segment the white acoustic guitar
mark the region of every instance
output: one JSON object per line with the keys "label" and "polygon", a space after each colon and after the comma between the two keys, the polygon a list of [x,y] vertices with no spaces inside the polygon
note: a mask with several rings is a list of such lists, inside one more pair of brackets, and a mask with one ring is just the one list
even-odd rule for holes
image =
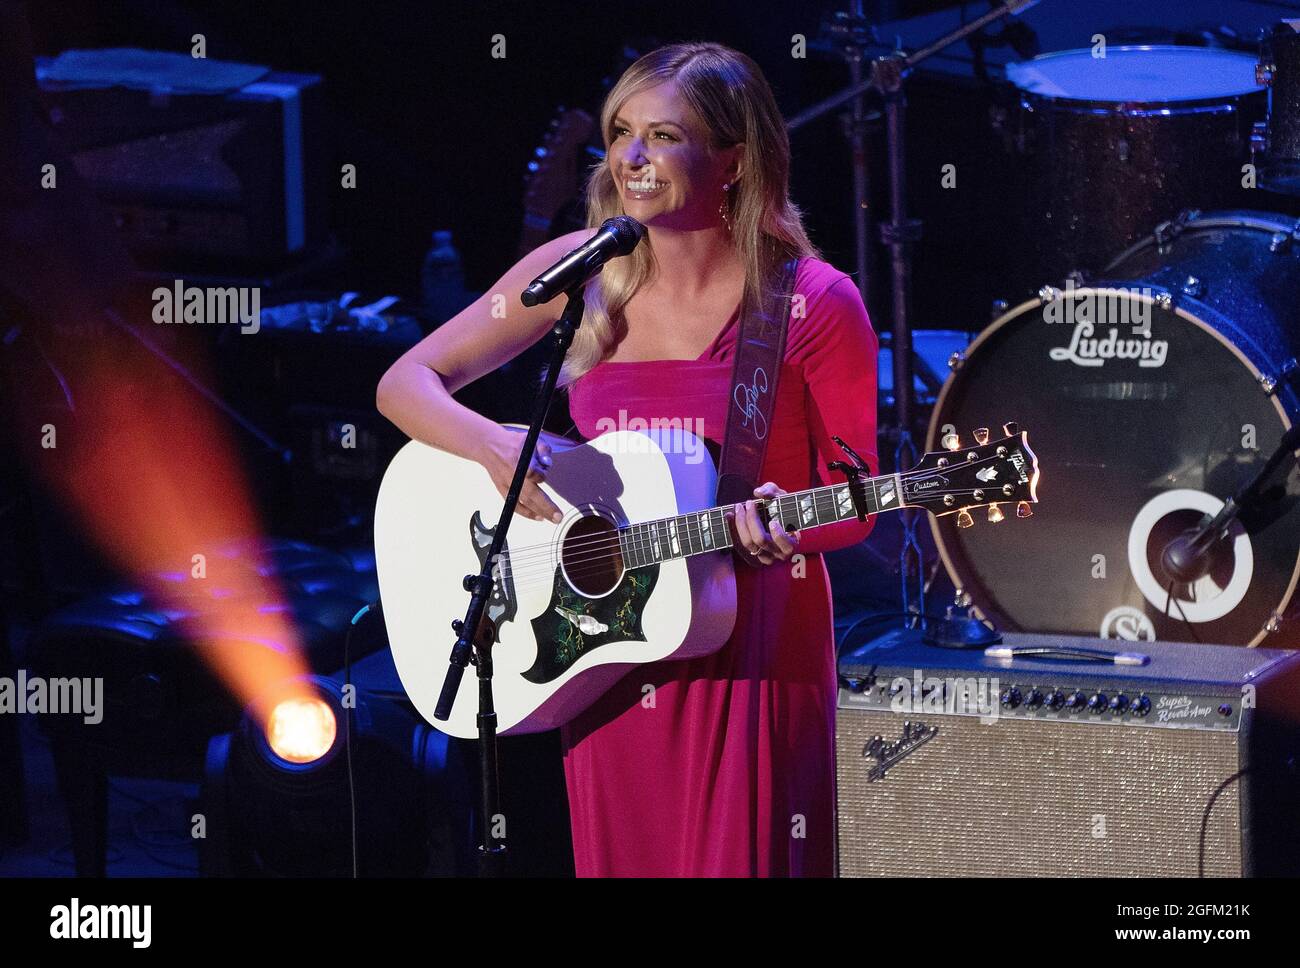
{"label": "white acoustic guitar", "polygon": [[[721,648],[735,623],[736,593],[725,507],[713,507],[717,473],[703,441],[683,429],[610,432],[581,444],[547,434],[554,460],[542,489],[565,515],[559,524],[514,517],[495,572],[496,582],[483,620],[493,637],[494,697],[501,735],[552,729],[577,715],[636,664],[700,656]],[[482,465],[412,441],[393,458],[379,490],[375,524],[377,566],[384,613],[397,672],[414,705],[430,723],[453,737],[476,737],[477,688],[466,678],[447,721],[432,719],[454,639],[451,622],[463,618],[469,599],[463,579],[480,572],[504,502]],[[767,522],[777,515],[788,531],[805,530],[910,505],[969,523],[969,508],[989,506],[991,519],[1003,517],[1002,504],[1025,517],[1036,499],[1037,463],[1022,431],[1007,423],[1004,439],[989,442],[987,429],[976,431],[974,446],[927,454],[911,471],[872,477],[850,473],[850,482],[789,493],[759,505]]]}

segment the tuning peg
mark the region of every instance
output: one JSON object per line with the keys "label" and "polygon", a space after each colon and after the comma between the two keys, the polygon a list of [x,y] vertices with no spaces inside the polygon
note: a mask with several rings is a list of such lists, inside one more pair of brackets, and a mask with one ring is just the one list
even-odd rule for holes
{"label": "tuning peg", "polygon": [[1009,437],[1017,435],[1019,432],[1018,424],[1014,421],[1003,423],[1002,427],[1004,434]]}
{"label": "tuning peg", "polygon": [[978,428],[973,431],[973,435],[977,445],[982,446],[988,443],[990,433],[988,428]]}
{"label": "tuning peg", "polygon": [[988,506],[988,520],[993,523],[997,523],[1004,520],[1004,514],[996,502]]}
{"label": "tuning peg", "polygon": [[944,436],[941,440],[941,445],[946,449],[952,451],[958,451],[961,447],[960,437],[955,433],[951,433]]}
{"label": "tuning peg", "polygon": [[973,519],[968,510],[963,509],[959,513],[957,519],[957,526],[960,528],[966,528],[971,527],[974,523]]}
{"label": "tuning peg", "polygon": [[1018,518],[1026,518],[1033,515],[1032,506],[1031,508],[1030,502],[1021,500],[1017,504],[1016,513]]}

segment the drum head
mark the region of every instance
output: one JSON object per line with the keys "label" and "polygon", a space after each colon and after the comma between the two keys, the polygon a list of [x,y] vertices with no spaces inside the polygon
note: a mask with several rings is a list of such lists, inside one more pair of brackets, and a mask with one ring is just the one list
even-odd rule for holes
{"label": "drum head", "polygon": [[1070,50],[1041,55],[1028,61],[1006,65],[1007,78],[1022,91],[1046,98],[1085,102],[1150,104],[1212,100],[1252,93],[1264,89],[1255,79],[1256,56],[1218,49],[1169,46],[1124,46],[1105,48],[1105,57],[1095,57],[1092,49]]}
{"label": "drum head", "polygon": [[[1300,550],[1300,468],[1275,476],[1286,484],[1262,508],[1253,509],[1218,552],[1209,575],[1192,586],[1170,583],[1159,562],[1166,543],[1217,510],[1271,454],[1291,422],[1279,401],[1261,390],[1260,371],[1244,353],[1185,309],[1162,309],[1151,296],[1119,289],[1077,289],[1051,302],[1028,301],[1000,318],[971,346],[964,363],[946,383],[935,409],[927,449],[937,448],[943,435],[1015,420],[1027,433],[1040,462],[1039,502],[1029,520],[988,524],[977,514],[975,527],[958,529],[951,517],[932,522],[947,568],[980,610],[1005,630],[1255,645],[1294,594]],[[1267,644],[1285,646],[1288,640],[1274,635]],[[1283,629],[1294,647],[1295,628]]]}

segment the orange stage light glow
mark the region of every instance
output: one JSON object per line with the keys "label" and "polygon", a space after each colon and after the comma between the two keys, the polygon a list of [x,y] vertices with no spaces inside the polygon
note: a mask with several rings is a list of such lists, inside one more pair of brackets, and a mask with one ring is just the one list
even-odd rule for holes
{"label": "orange stage light glow", "polygon": [[38,459],[48,480],[81,518],[91,538],[115,564],[135,577],[161,606],[179,613],[180,627],[241,703],[259,708],[262,723],[275,703],[289,696],[312,695],[301,679],[309,670],[280,588],[253,549],[232,558],[222,554],[236,540],[255,550],[261,527],[227,430],[212,407],[124,331],[116,335],[108,351],[80,352],[65,372],[75,392],[76,414],[63,414],[56,444]]}

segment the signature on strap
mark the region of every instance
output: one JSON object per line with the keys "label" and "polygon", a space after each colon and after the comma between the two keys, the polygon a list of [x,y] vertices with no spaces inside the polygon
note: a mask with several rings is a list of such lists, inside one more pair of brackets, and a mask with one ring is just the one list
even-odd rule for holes
{"label": "signature on strap", "polygon": [[764,416],[758,405],[758,396],[768,390],[768,380],[765,371],[760,367],[755,369],[752,386],[746,386],[743,382],[736,386],[733,397],[737,407],[744,416],[741,426],[748,426],[751,416],[754,421],[752,431],[755,437],[761,440],[766,436],[767,426]]}

